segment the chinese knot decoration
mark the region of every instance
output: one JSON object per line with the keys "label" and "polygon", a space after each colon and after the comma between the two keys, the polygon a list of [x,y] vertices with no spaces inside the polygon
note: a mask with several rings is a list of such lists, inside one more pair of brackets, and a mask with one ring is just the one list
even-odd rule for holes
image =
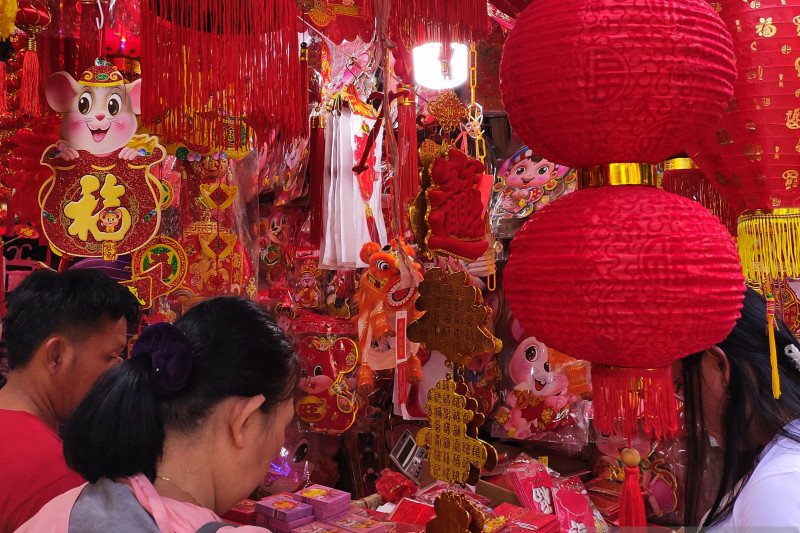
{"label": "chinese knot decoration", "polygon": [[99,257],[109,260],[142,248],[158,231],[161,218],[161,186],[150,170],[165,157],[165,151],[154,136],[135,135],[141,98],[140,81],[125,84],[119,71],[99,59],[94,66],[84,72],[78,81],[66,72],[57,72],[47,81],[46,94],[48,102],[53,109],[62,114],[61,141],[49,147],[42,156],[41,163],[51,168],[54,174],[43,185],[40,193],[41,221],[42,229],[56,252],[70,256]]}
{"label": "chinese knot decoration", "polygon": [[720,14],[733,37],[740,74],[734,87],[734,97],[721,121],[691,148],[690,154],[738,217],[738,243],[744,271],[748,280],[768,286],[774,280],[800,277],[800,260],[795,252],[800,233],[800,14],[795,3],[778,0],[761,0],[757,2],[728,1],[721,2]]}

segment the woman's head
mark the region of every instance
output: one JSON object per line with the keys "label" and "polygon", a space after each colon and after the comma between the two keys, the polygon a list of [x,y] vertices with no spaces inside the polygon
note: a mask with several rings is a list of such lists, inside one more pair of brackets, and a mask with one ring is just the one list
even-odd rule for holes
{"label": "woman's head", "polygon": [[262,480],[284,440],[284,431],[293,414],[292,401],[298,377],[298,359],[290,343],[272,318],[254,303],[237,297],[220,297],[197,304],[173,325],[159,324],[142,332],[131,359],[104,375],[78,408],[65,433],[64,448],[68,464],[90,482],[102,478],[120,478],[142,473],[152,480],[158,475],[168,475],[157,470],[166,451],[164,443],[189,441],[209,451],[209,463],[193,467],[213,469],[218,501],[232,504],[244,497]]}
{"label": "woman's head", "polygon": [[697,473],[696,479],[687,484],[687,519],[697,519],[697,502],[700,495],[709,434],[724,450],[722,479],[711,514],[720,520],[730,512],[730,505],[721,506],[722,498],[752,472],[759,450],[778,433],[794,438],[782,429],[788,422],[800,417],[800,369],[788,354],[798,350],[800,343],[782,322],[775,332],[779,374],[782,393],[780,399],[774,399],[772,391],[772,376],[767,329],[766,300],[754,290],[748,289],[745,296],[742,315],[726,339],[708,350],[685,358],[682,362],[682,369],[676,373],[678,393],[685,398],[685,425],[690,464],[688,471]]}

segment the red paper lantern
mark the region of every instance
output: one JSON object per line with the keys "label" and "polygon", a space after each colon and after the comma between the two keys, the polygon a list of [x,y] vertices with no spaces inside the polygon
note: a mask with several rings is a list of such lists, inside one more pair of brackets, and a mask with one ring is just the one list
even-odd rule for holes
{"label": "red paper lantern", "polygon": [[501,67],[501,93],[512,127],[533,151],[547,159],[572,167],[624,162],[657,163],[683,151],[697,132],[713,127],[730,97],[736,74],[730,38],[724,24],[705,0],[668,0],[645,2],[638,0],[562,0],[533,2],[519,17],[506,42]]}
{"label": "red paper lantern", "polygon": [[788,277],[800,277],[800,259],[796,252],[800,236],[800,58],[799,11],[796,2],[788,4],[781,0],[761,0],[754,2],[728,0],[721,3],[720,15],[726,21],[734,39],[740,76],[735,85],[733,99],[721,121],[690,150],[690,154],[739,217],[739,246],[745,273],[748,279],[768,285],[772,280]]}
{"label": "red paper lantern", "polygon": [[[698,203],[651,187],[630,185],[584,189],[564,197],[533,215],[512,241],[510,258],[504,273],[505,293],[513,312],[525,330],[549,346],[569,355],[609,366],[633,368],[659,389],[644,396],[644,426],[656,437],[673,434],[677,430],[676,409],[669,364],[676,359],[703,350],[726,338],[739,316],[744,288],[735,242],[720,221]],[[593,385],[595,389],[595,425],[602,434],[613,433],[620,414],[625,412],[623,433],[636,435],[636,421],[642,410],[638,402],[623,407],[603,396],[616,379],[630,379],[629,373],[618,370],[598,374],[593,366]],[[666,427],[655,417],[646,416],[669,410]]]}

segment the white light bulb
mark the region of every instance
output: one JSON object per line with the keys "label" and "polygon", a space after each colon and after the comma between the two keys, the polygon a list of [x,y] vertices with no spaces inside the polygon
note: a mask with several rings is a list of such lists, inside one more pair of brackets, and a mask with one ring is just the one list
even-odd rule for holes
{"label": "white light bulb", "polygon": [[428,43],[417,47],[413,49],[414,75],[416,83],[427,88],[437,90],[453,88],[462,85],[469,77],[468,50],[466,45],[458,43],[451,43],[451,57],[449,63],[443,63],[441,59],[443,48],[441,43]]}

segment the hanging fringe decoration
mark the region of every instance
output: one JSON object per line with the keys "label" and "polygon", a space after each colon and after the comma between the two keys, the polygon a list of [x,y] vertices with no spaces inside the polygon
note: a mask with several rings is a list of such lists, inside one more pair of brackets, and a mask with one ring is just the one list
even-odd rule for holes
{"label": "hanging fringe decoration", "polygon": [[649,369],[613,367],[593,364],[591,369],[594,400],[594,426],[601,435],[621,434],[630,441],[638,434],[638,428],[640,423],[647,435],[657,440],[661,440],[676,436],[678,432],[677,407],[671,369],[670,367]]}
{"label": "hanging fringe decoration", "polygon": [[44,30],[50,23],[51,15],[46,3],[40,0],[26,0],[19,3],[16,19],[16,26],[25,32],[27,39],[27,46],[23,58],[20,93],[20,109],[21,113],[36,117],[40,116],[42,108],[40,93],[41,89],[40,80],[40,65],[37,50],[37,34]]}
{"label": "hanging fringe decoration", "polygon": [[323,208],[325,153],[325,116],[318,115],[311,118],[311,127],[309,143],[309,185],[310,223],[310,237],[312,242],[316,247],[320,244],[323,233]]}
{"label": "hanging fringe decoration", "polygon": [[[308,46],[306,42],[302,42],[300,49],[300,66],[301,80],[300,84],[302,103],[302,108],[304,111],[304,117],[306,116],[309,111],[309,87]],[[308,135],[309,131],[309,121],[304,118],[303,122],[302,134],[304,137]]]}
{"label": "hanging fringe decoration", "polygon": [[738,245],[744,274],[748,281],[762,283],[768,280],[800,277],[800,247],[796,246],[800,239],[800,209],[783,209],[771,211],[746,212],[739,217],[738,230]]}
{"label": "hanging fringe decoration", "polygon": [[699,202],[716,216],[728,229],[736,237],[737,226],[735,216],[722,196],[690,158],[686,157],[670,159],[664,165],[662,188],[667,191]]}
{"label": "hanging fringe decoration", "polygon": [[101,57],[100,35],[97,24],[101,16],[100,7],[96,1],[92,0],[83,0],[81,3],[81,9],[79,21],[78,64],[81,68],[86,68],[94,64],[96,58]]}
{"label": "hanging fringe decoration", "polygon": [[297,35],[297,9],[293,0],[258,1],[254,0],[200,0],[188,3],[183,0],[144,0],[142,7],[142,26],[148,29],[148,38],[142,40],[142,116],[145,124],[159,124],[159,133],[173,139],[208,136],[211,146],[219,149],[240,148],[249,144],[248,127],[258,136],[264,136],[271,127],[279,127],[284,138],[294,138],[303,132],[308,110],[303,108],[304,99],[296,97],[302,84]]}
{"label": "hanging fringe decoration", "polygon": [[463,43],[473,40],[477,41],[488,37],[490,27],[486,1],[482,0],[461,0],[455,4],[450,0],[404,0],[392,2],[392,10],[389,24],[393,32],[398,31],[407,45],[412,46],[426,42],[439,42],[448,44],[454,41]]}

